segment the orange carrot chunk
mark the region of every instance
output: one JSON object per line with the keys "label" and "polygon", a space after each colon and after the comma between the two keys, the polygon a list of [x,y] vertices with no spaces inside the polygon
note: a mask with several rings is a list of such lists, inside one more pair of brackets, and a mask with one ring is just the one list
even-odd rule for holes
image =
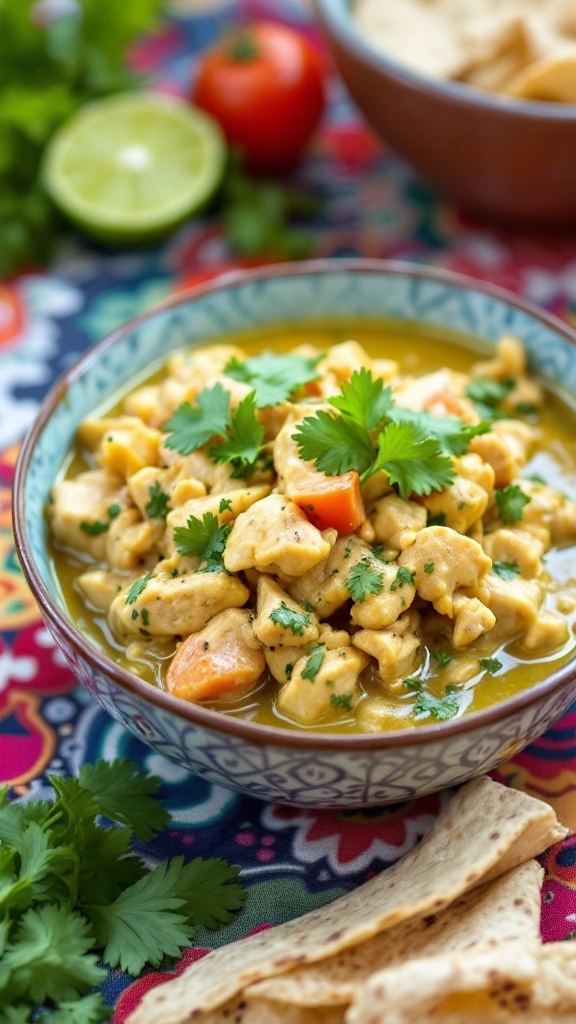
{"label": "orange carrot chunk", "polygon": [[220,700],[234,700],[242,696],[252,688],[264,671],[266,666],[263,653],[251,629],[249,612],[243,609],[232,609],[219,614],[201,631],[186,638],[179,646],[167,672],[166,681],[167,690],[175,696],[193,702],[216,702]]}
{"label": "orange carrot chunk", "polygon": [[358,472],[350,471],[342,475],[331,477],[319,473],[311,474],[307,479],[303,477],[294,490],[290,487],[287,489],[290,497],[304,512],[311,523],[321,530],[334,527],[340,534],[347,534],[356,531],[362,524],[365,518],[365,513]]}

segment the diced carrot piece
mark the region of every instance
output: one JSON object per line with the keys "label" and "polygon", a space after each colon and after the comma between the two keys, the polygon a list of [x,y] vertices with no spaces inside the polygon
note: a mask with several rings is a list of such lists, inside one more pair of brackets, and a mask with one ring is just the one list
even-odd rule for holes
{"label": "diced carrot piece", "polygon": [[290,498],[299,506],[313,525],[320,529],[334,528],[341,534],[347,534],[356,531],[362,524],[365,518],[365,511],[361,492],[358,472],[351,471],[342,475],[331,477],[320,474],[315,474],[305,481],[300,482],[297,490],[288,489]]}
{"label": "diced carrot piece", "polygon": [[265,661],[261,651],[248,647],[234,630],[224,634],[216,645],[205,648],[204,631],[190,636],[180,644],[167,672],[166,681],[167,688],[174,696],[193,702],[212,702],[220,700],[233,700],[242,696],[249,691],[265,669]]}
{"label": "diced carrot piece", "polygon": [[446,387],[428,397],[423,406],[425,410],[433,411],[437,415],[445,415],[458,417],[466,413],[468,409],[466,402],[449,387]]}

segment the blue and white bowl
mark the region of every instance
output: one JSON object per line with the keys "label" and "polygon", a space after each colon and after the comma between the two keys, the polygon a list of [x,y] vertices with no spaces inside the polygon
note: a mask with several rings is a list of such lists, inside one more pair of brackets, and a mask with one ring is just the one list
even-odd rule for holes
{"label": "blue and white bowl", "polygon": [[574,660],[530,688],[498,704],[454,720],[394,732],[351,736],[289,731],[252,723],[174,698],[119,667],[84,636],[70,618],[50,567],[44,513],[49,492],[83,417],[147,367],[176,349],[260,325],[325,317],[374,316],[456,331],[493,345],[503,333],[518,335],[526,345],[534,371],[576,396],[576,335],[565,324],[514,296],[456,275],[407,264],[355,260],[313,262],[231,274],[186,295],[177,297],[126,324],[88,352],[52,389],[20,451],[14,491],[15,536],[22,566],[48,627],[80,681],[109,714],[157,751],[208,780],[263,799],[291,805],[349,809],[400,801],[456,784],[494,768],[544,732],[568,707],[576,695],[576,665]]}

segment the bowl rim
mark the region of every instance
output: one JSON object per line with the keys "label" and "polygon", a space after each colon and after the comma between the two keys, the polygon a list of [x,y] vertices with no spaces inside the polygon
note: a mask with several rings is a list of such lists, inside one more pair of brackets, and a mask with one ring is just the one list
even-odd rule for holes
{"label": "bowl rim", "polygon": [[12,498],[12,511],[16,552],[25,576],[43,617],[56,636],[63,638],[76,654],[122,689],[165,712],[174,714],[192,724],[260,745],[313,749],[328,748],[338,752],[380,750],[402,746],[418,746],[476,730],[521,711],[574,681],[574,658],[536,684],[496,704],[445,722],[379,733],[340,734],[291,729],[257,723],[179,699],[130,673],[89,642],[53,599],[34,560],[25,529],[25,485],[28,468],[43,430],[72,384],[97,362],[101,354],[143,323],[160,313],[249,283],[280,278],[339,273],[380,275],[435,281],[460,291],[476,291],[491,299],[503,302],[532,317],[561,336],[576,348],[576,331],[551,313],[500,287],[456,272],[404,261],[366,258],[321,259],[285,264],[274,264],[260,268],[228,271],[212,280],[173,295],[124,323],[86,351],[51,387],[41,405],[35,421],[22,442],[16,465]]}
{"label": "bowl rim", "polygon": [[356,26],[349,7],[350,0],[313,0],[323,27],[328,35],[333,34],[344,50],[352,51],[359,60],[369,64],[376,70],[383,70],[401,84],[419,90],[425,89],[441,98],[450,99],[455,105],[466,106],[471,105],[508,116],[514,116],[530,120],[576,122],[576,104],[557,101],[545,101],[516,99],[470,86],[465,83],[433,78],[412,70],[370,46]]}

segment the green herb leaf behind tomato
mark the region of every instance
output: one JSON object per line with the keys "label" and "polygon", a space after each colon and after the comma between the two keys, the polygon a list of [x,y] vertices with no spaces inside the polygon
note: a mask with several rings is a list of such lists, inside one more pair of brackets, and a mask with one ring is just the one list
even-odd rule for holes
{"label": "green herb leaf behind tomato", "polygon": [[297,163],[320,120],[325,104],[323,71],[320,57],[305,37],[293,29],[270,22],[260,21],[240,30],[218,43],[200,58],[192,96],[194,103],[208,112],[219,122],[230,144],[243,150],[245,165],[251,170],[271,173],[287,170]]}

